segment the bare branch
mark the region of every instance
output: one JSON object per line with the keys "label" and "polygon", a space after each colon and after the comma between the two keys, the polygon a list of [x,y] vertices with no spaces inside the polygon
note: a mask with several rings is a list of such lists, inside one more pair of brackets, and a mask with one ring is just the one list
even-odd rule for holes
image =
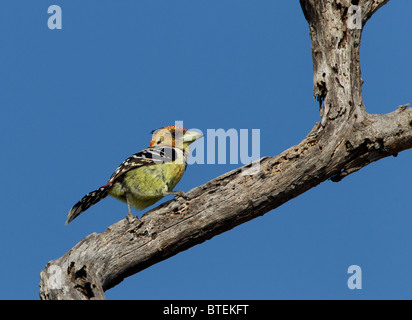
{"label": "bare branch", "polygon": [[104,299],[104,291],[116,285],[125,278],[234,227],[264,214],[326,180],[338,181],[374,161],[390,156],[396,156],[399,152],[412,147],[412,110],[405,105],[388,114],[382,115],[367,114],[363,105],[359,59],[359,48],[362,29],[349,29],[347,23],[349,7],[357,2],[363,11],[363,25],[386,1],[355,1],[301,0],[301,6],[308,22],[311,37],[314,72],[314,94],[322,103],[322,121],[316,125],[303,141],[274,157],[266,157],[259,160],[259,170],[252,174],[251,165],[231,171],[189,191],[186,199],[178,197],[148,212],[140,220],[130,223],[123,219],[99,234],[94,233],[86,237],[61,258],[51,261],[41,273],[40,293],[41,299]]}

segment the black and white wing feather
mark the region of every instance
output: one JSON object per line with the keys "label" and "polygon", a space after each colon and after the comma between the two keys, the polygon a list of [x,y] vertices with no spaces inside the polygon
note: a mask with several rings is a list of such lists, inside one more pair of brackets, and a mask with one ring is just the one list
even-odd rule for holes
{"label": "black and white wing feather", "polygon": [[112,184],[121,176],[126,172],[133,169],[146,165],[152,165],[165,163],[169,163],[175,161],[178,157],[178,151],[174,148],[170,146],[157,146],[146,148],[134,154],[121,163],[119,166],[114,172],[108,181],[108,185]]}

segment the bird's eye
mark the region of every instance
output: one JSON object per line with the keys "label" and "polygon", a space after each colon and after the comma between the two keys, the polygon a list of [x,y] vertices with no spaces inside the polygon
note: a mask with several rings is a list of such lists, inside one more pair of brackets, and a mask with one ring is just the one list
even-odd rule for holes
{"label": "bird's eye", "polygon": [[159,144],[164,141],[164,137],[162,136],[158,139],[157,144]]}

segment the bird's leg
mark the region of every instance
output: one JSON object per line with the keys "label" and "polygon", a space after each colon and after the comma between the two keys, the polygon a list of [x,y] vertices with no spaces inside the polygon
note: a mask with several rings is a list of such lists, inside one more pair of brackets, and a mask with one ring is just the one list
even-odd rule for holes
{"label": "bird's leg", "polygon": [[130,204],[129,201],[127,193],[126,195],[126,200],[128,207],[128,213],[126,217],[127,220],[129,224],[133,223],[136,217],[132,215],[131,210]]}

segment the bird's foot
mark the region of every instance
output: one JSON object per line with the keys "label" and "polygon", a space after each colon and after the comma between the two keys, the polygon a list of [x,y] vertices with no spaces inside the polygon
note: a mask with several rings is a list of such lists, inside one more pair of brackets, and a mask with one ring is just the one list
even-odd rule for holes
{"label": "bird's foot", "polygon": [[132,212],[129,212],[126,217],[127,222],[130,224],[131,224],[138,220],[137,216],[134,216],[130,213]]}
{"label": "bird's foot", "polygon": [[189,197],[185,196],[187,195],[182,191],[172,191],[174,192],[170,192],[170,194],[175,195],[179,197],[181,197],[186,200],[189,200]]}

